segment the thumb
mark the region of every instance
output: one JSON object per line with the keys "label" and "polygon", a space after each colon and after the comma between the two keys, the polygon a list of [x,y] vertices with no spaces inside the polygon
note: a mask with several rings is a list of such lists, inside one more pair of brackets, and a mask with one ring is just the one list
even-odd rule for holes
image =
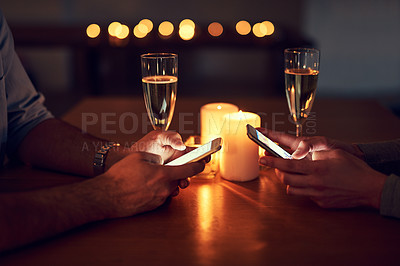
{"label": "thumb", "polygon": [[306,138],[301,140],[298,144],[296,149],[292,155],[294,159],[301,159],[305,157],[310,153],[316,152],[319,151],[326,151],[330,149],[329,145],[326,139],[327,138],[317,137],[313,137],[309,138]]}
{"label": "thumb", "polygon": [[293,152],[292,157],[294,159],[302,159],[304,158],[311,152],[312,148],[306,141],[300,141],[300,142],[295,151]]}

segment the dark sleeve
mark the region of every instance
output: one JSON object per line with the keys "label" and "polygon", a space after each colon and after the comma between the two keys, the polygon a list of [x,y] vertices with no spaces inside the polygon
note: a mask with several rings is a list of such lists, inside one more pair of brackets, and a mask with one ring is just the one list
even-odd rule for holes
{"label": "dark sleeve", "polygon": [[400,177],[395,175],[389,175],[384,185],[382,192],[380,207],[380,214],[385,216],[389,216],[393,217],[400,218]]}
{"label": "dark sleeve", "polygon": [[391,174],[395,174],[400,175],[400,139],[397,140],[384,142],[364,144],[357,144],[358,146],[363,152],[365,156],[365,160],[371,167],[380,172],[384,173],[388,175]]}

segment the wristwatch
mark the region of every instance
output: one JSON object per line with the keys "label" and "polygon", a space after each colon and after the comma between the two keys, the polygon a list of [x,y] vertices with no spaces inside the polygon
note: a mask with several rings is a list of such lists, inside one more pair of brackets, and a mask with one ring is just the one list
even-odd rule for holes
{"label": "wristwatch", "polygon": [[95,155],[94,157],[93,168],[95,177],[96,176],[101,174],[104,173],[105,163],[109,150],[114,147],[118,147],[121,145],[118,143],[112,142],[108,142],[100,148]]}

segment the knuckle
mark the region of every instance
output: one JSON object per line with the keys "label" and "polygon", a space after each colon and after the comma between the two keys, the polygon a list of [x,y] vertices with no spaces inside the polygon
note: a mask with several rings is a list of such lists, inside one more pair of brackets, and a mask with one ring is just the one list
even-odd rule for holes
{"label": "knuckle", "polygon": [[170,136],[174,138],[180,138],[180,134],[177,132],[171,131]]}
{"label": "knuckle", "polygon": [[304,139],[300,141],[298,146],[301,147],[307,147],[309,145],[307,140]]}
{"label": "knuckle", "polygon": [[323,136],[318,136],[317,139],[320,144],[327,146],[329,145],[329,139]]}

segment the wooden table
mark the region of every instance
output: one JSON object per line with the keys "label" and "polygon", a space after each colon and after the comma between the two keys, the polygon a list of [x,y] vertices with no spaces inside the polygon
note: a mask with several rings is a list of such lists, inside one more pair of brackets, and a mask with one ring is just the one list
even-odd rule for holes
{"label": "wooden table", "polygon": [[[283,187],[277,180],[272,170],[261,171],[259,178],[251,182],[239,183],[229,182],[218,177],[210,180],[193,178],[190,187],[182,191],[178,197],[172,199],[154,211],[132,217],[99,222],[87,225],[47,240],[4,254],[0,258],[0,265],[194,265],[386,265],[399,264],[400,220],[381,217],[376,211],[363,208],[343,210],[328,210],[320,208],[307,198],[286,195]],[[348,141],[373,141],[400,137],[400,120],[374,101],[362,100],[330,100],[318,99],[314,109],[316,115],[308,125],[308,133],[326,135]],[[88,132],[122,142],[130,142],[139,138],[150,129],[146,117],[142,99],[120,98],[92,98],[83,101],[64,116],[65,120],[79,127],[84,126]],[[0,175],[0,192],[17,191],[63,184],[82,180],[78,177],[34,169],[19,165],[10,165]],[[289,122],[285,99],[238,99],[231,101],[244,110],[262,113],[262,124],[283,131],[294,131],[294,125]],[[175,116],[170,129],[179,129],[184,137],[199,133],[198,127],[199,107],[209,101],[205,99],[178,99]],[[133,113],[138,115],[136,127]],[[99,121],[89,120],[97,116]]]}

